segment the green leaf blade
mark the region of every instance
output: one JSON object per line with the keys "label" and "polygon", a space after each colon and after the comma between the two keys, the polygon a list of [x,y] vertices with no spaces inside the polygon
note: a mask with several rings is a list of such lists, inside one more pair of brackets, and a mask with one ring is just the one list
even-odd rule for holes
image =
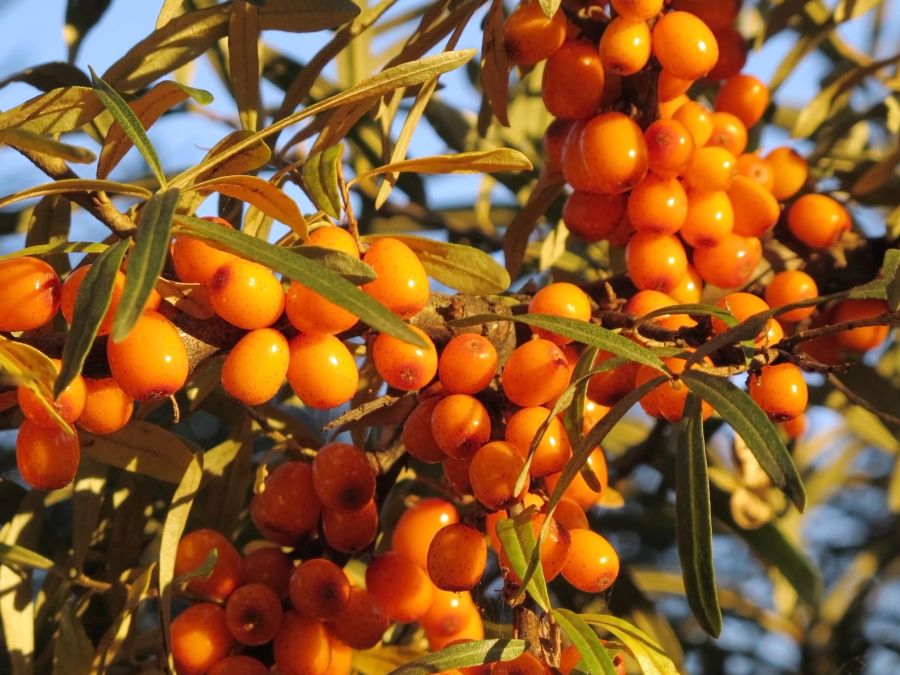
{"label": "green leaf blade", "polygon": [[304,187],[307,193],[317,208],[336,220],[340,218],[342,207],[339,182],[340,166],[343,155],[343,144],[336,144],[309,157],[302,167],[301,174]]}
{"label": "green leaf blade", "polygon": [[616,675],[615,667],[607,651],[603,646],[595,632],[589,627],[579,615],[567,609],[554,609],[552,613],[562,630],[576,648],[581,658],[579,664],[576,668],[578,672],[595,673],[606,675]]}
{"label": "green leaf blade", "polygon": [[523,640],[515,639],[492,639],[475,641],[451,646],[418,658],[390,672],[389,675],[426,675],[464,667],[511,660],[520,656],[524,653],[526,644]]}

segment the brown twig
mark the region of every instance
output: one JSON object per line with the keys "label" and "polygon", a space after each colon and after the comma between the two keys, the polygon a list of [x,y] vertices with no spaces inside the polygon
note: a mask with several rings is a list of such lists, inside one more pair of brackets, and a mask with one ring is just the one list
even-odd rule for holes
{"label": "brown twig", "polygon": [[850,401],[856,405],[866,410],[881,419],[900,428],[900,418],[894,415],[876,408],[869,402],[851,390],[832,373],[827,374],[828,381]]}
{"label": "brown twig", "polygon": [[861,318],[804,330],[783,339],[773,347],[792,353],[794,348],[798,343],[858,328],[865,327],[887,325],[887,326],[900,325],[900,311],[882,313],[878,316]]}

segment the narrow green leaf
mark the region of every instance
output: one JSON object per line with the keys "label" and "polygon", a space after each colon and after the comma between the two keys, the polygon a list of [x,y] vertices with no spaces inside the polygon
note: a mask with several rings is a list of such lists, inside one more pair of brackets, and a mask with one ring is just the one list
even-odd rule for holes
{"label": "narrow green leaf", "polygon": [[86,148],[64,143],[47,137],[41,134],[25,129],[10,128],[0,131],[0,144],[5,144],[20,149],[34,151],[71,162],[78,163],[92,163],[96,158],[95,154]]}
{"label": "narrow green leaf", "polygon": [[106,244],[91,242],[81,242],[62,241],[54,243],[32,245],[0,256],[0,260],[23,256],[33,256],[37,257],[73,253],[101,253],[105,251],[110,247]]}
{"label": "narrow green leaf", "polygon": [[488,640],[479,640],[451,646],[423,656],[400,667],[391,671],[388,675],[428,675],[458,668],[512,660],[522,655],[527,645],[523,640],[513,639],[490,639]]}
{"label": "narrow green leaf", "polygon": [[82,281],[73,311],[73,318],[63,351],[60,372],[54,385],[54,396],[58,397],[62,392],[81,372],[86,358],[93,344],[99,328],[110,305],[115,279],[129,245],[129,239],[123,239],[105,250],[94,262]]}
{"label": "narrow green leaf", "polygon": [[302,166],[301,173],[304,188],[316,207],[334,219],[339,219],[342,208],[339,180],[340,170],[344,149],[342,144],[337,144],[309,157]]}
{"label": "narrow green leaf", "polygon": [[595,632],[590,628],[578,614],[567,609],[554,609],[552,613],[563,632],[576,648],[581,658],[574,672],[593,674],[616,675],[616,669],[607,651],[603,646]]}
{"label": "narrow green leaf", "polygon": [[686,362],[687,366],[701,362],[703,358],[727,346],[748,341],[754,341],[760,334],[778,310],[768,310],[751,316],[739,323],[734,324],[735,318],[731,317],[732,326],[722,333],[705,342],[687,357]]}
{"label": "narrow green leaf", "polygon": [[104,180],[78,179],[63,179],[29,188],[0,199],[0,208],[25,199],[53,194],[63,194],[75,192],[107,192],[138,197],[145,199],[149,198],[153,193],[140,186]]}
{"label": "narrow green leaf", "polygon": [[891,311],[897,311],[900,307],[900,249],[889,249],[885,254],[883,265],[883,272],[887,302]]}
{"label": "narrow green leaf", "polygon": [[370,282],[376,278],[376,274],[372,268],[361,260],[336,250],[307,244],[289,248],[290,250],[309,259],[338,274],[355,285],[359,285]]}
{"label": "narrow green leaf", "polygon": [[422,174],[491,173],[513,171],[532,170],[533,166],[528,158],[519,151],[508,148],[497,148],[493,149],[407,159],[387,164],[367,171],[362,177],[370,177],[387,173],[414,172]]}
{"label": "narrow green leaf", "polygon": [[[496,532],[513,571],[519,579],[523,579],[522,592],[527,591],[534,601],[545,611],[550,611],[550,601],[545,579],[532,529],[531,512],[527,511],[514,518],[506,518],[499,521],[496,527]],[[534,559],[538,561],[530,575],[526,577],[529,561]]]}
{"label": "narrow green leaf", "polygon": [[412,344],[423,346],[420,337],[415,333],[399,318],[347,280],[316,262],[297,253],[296,249],[281,248],[233,230],[190,216],[176,215],[175,219],[184,233],[213,244],[220,248],[264,265],[289,278],[301,281],[304,285],[351,312],[376,331],[387,333]]}
{"label": "narrow green leaf", "polygon": [[648,313],[638,318],[633,328],[637,332],[642,325],[656,318],[673,315],[689,315],[710,316],[718,318],[730,327],[738,323],[734,316],[726,310],[711,305],[701,304],[681,304],[664,307]]}
{"label": "narrow green leaf", "polygon": [[166,178],[160,162],[155,150],[151,143],[141,122],[132,109],[114,89],[95,73],[93,69],[89,68],[92,79],[92,85],[96,93],[106,108],[144,158],[157,180],[161,189],[166,187]]}
{"label": "narrow green leaf", "polygon": [[614,635],[628,650],[636,659],[645,675],[679,675],[676,667],[660,645],[651,637],[629,622],[611,615],[589,614],[582,614],[581,617],[586,623],[603,629]]}
{"label": "narrow green leaf", "polygon": [[676,462],[676,535],[686,594],[689,606],[703,629],[713,637],[718,637],[722,627],[722,617],[719,605],[713,564],[711,511],[709,495],[709,482],[702,420],[701,401],[696,395],[689,395],[685,407]]}
{"label": "narrow green leaf", "polygon": [[141,313],[163,268],[171,239],[170,235],[173,218],[181,193],[178,188],[173,188],[156,194],[147,201],[143,208],[137,233],[135,246],[129,258],[127,277],[114,321],[111,337],[114,341],[121,341],[128,335]]}
{"label": "narrow green leaf", "polygon": [[140,420],[133,420],[122,429],[111,434],[96,436],[84,432],[80,435],[83,454],[101,463],[168,483],[177,484],[181,479],[190,463],[192,455],[186,443],[177,435],[154,424]]}
{"label": "narrow green leaf", "polygon": [[800,476],[792,457],[782,441],[774,425],[747,393],[725,378],[714,376],[690,368],[680,375],[691,391],[710,404],[747,444],[757,461],[776,486],[780,488],[801,512],[805,508],[806,500],[805,490]]}
{"label": "narrow green leaf", "polygon": [[53,561],[38,553],[18,545],[8,543],[0,542],[0,564],[15,567],[20,567],[38,569],[51,569],[54,565]]}

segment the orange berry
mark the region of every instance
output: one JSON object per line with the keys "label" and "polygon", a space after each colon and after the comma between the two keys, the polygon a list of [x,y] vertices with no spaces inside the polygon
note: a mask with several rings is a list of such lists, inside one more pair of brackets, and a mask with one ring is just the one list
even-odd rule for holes
{"label": "orange berry", "polygon": [[470,467],[470,478],[473,494],[478,501],[488,508],[494,510],[508,507],[517,500],[521,493],[515,493],[516,482],[524,466],[522,456],[515,446],[505,441],[493,441],[482,446],[474,455]]}
{"label": "orange berry", "polygon": [[460,459],[447,457],[442,463],[446,480],[458,494],[471,495],[471,484],[469,476],[469,472],[471,463],[471,459]]}
{"label": "orange berry", "polygon": [[725,148],[737,157],[747,148],[748,136],[747,128],[739,118],[730,113],[717,111],[712,113],[711,118],[713,130],[707,145]]}
{"label": "orange berry", "polygon": [[375,496],[375,474],[365,452],[353,445],[339,442],[332,442],[319,449],[312,463],[313,484],[317,494],[324,507],[335,510],[356,511],[362,508]]}
{"label": "orange berry", "polygon": [[190,532],[182,537],[177,547],[174,571],[176,576],[188,574],[203,566],[213,549],[217,551],[217,559],[211,571],[206,576],[190,578],[187,582],[187,588],[195,594],[218,600],[225,600],[239,584],[242,566],[240,554],[226,537],[212,529],[204,528]]}
{"label": "orange berry", "polygon": [[[676,305],[676,301],[669,296],[658,291],[648,290],[642,290],[630,298],[623,308],[625,312],[636,317],[642,317],[652,312]],[[696,325],[695,321],[685,314],[673,314],[659,316],[650,322],[670,331],[676,331],[683,327],[690,327]]]}
{"label": "orange berry", "polygon": [[[579,472],[564,491],[564,496],[572,500],[578,504],[586,511],[596,504],[600,496],[600,492],[594,491]],[[602,450],[598,447],[593,450],[586,463],[592,470],[599,482],[601,488],[608,484],[607,462]],[[553,474],[546,478],[547,487],[550,495],[555,492],[559,483],[560,474]]]}
{"label": "orange berry", "polygon": [[360,252],[356,241],[351,233],[347,230],[337,226],[328,225],[317,228],[310,233],[308,244],[338,251],[356,259],[360,259]]}
{"label": "orange berry", "polygon": [[[531,477],[538,477],[561,471],[571,456],[571,448],[566,430],[558,418],[553,418],[538,443],[529,470]],[[527,453],[537,434],[539,427],[544,424],[550,415],[550,411],[542,407],[537,406],[522,408],[515,412],[507,421],[503,438],[518,450],[523,458],[527,458]]]}
{"label": "orange berry", "polygon": [[690,99],[687,94],[680,94],[668,100],[658,100],[658,111],[659,119],[662,120],[671,119],[677,110],[686,103],[690,101]]}
{"label": "orange berry", "polygon": [[645,20],[619,16],[609,23],[603,32],[599,45],[599,54],[604,68],[623,76],[633,75],[643,69],[649,60],[651,52],[651,36],[650,29]]}
{"label": "orange berry", "polygon": [[281,316],[284,309],[285,295],[281,283],[271,270],[259,264],[241,259],[235,259],[219,267],[208,284],[209,300],[217,315],[233,325],[248,330],[263,328],[271,325]]}
{"label": "orange berry", "polygon": [[133,398],[124,392],[113,377],[98,379],[85,379],[86,396],[84,408],[77,420],[77,425],[88,432],[98,435],[110,434],[122,428],[130,421],[133,410]]}
{"label": "orange berry", "polygon": [[[74,309],[77,297],[85,277],[92,265],[85,265],[71,272],[62,285],[60,301],[60,310],[68,323],[72,323],[74,316]],[[115,313],[125,285],[126,278],[122,272],[117,271],[114,278],[109,306],[98,328],[97,335],[106,335],[111,331]]]}
{"label": "orange berry", "polygon": [[247,333],[236,343],[225,359],[222,367],[221,380],[224,389],[232,396],[247,405],[257,405],[267,402],[277,394],[285,380],[290,359],[288,341],[279,331],[269,328],[262,328]]}
{"label": "orange berry", "polygon": [[[851,329],[837,333],[836,338],[839,345],[850,351],[861,352],[876,348],[882,344],[886,339],[890,330],[889,325],[874,325]],[[881,300],[843,300],[835,306],[832,317],[832,323],[841,323],[854,320],[875,318],[890,311],[887,303]]]}
{"label": "orange berry", "polygon": [[796,200],[788,211],[788,227],[796,238],[811,248],[824,249],[836,244],[844,232],[848,232],[852,225],[850,215],[844,206],[829,196],[818,194],[805,194]]}
{"label": "orange berry", "polygon": [[312,334],[324,333],[331,334],[336,334],[347,330],[355,325],[358,319],[353,313],[330,301],[321,295],[296,281],[291,284],[287,292],[285,302],[285,310],[288,318],[292,325],[303,333]]}
{"label": "orange berry", "polygon": [[543,138],[544,157],[546,165],[556,170],[561,170],[562,166],[563,153],[565,142],[571,126],[571,122],[567,120],[558,119],[551,122],[546,129]]}
{"label": "orange berry", "polygon": [[240,586],[229,597],[225,608],[227,626],[235,640],[245,645],[259,645],[267,643],[273,639],[281,623],[283,615],[281,600],[272,589],[263,584],[253,583]]}
{"label": "orange berry", "polygon": [[706,146],[696,151],[690,165],[684,174],[684,179],[686,186],[696,190],[707,191],[728,191],[737,172],[736,167],[737,160],[733,154],[724,148],[712,146]]}
{"label": "orange berry", "polygon": [[520,6],[508,16],[504,25],[504,45],[509,59],[515,64],[521,66],[532,66],[549,57],[560,48],[565,39],[567,30],[567,20],[564,12],[558,11],[550,18],[546,17],[539,3],[535,0],[531,0]]}
{"label": "orange berry", "polygon": [[774,184],[774,170],[771,162],[755,153],[742,153],[737,158],[737,173],[750,179],[772,192]]}
{"label": "orange berry", "polygon": [[628,218],[636,231],[663,234],[674,234],[682,227],[687,213],[688,205],[686,193],[679,180],[673,177],[663,177],[650,173],[632,191],[628,199]]}
{"label": "orange berry", "polygon": [[233,641],[227,626],[225,611],[217,605],[210,603],[198,603],[190,606],[172,620],[170,631],[172,655],[178,675],[201,675],[227,656]]}
{"label": "orange berry", "polygon": [[578,528],[589,529],[589,523],[584,510],[577,502],[572,499],[567,497],[563,497],[559,501],[554,511],[553,517],[561,527],[567,530],[580,529]]}
{"label": "orange berry", "polygon": [[451,339],[440,353],[438,361],[438,375],[444,390],[451,394],[475,394],[488,386],[496,373],[498,362],[498,355],[493,343],[485,337],[476,333],[463,333]]}
{"label": "orange berry", "polygon": [[626,267],[632,282],[640,289],[649,289],[667,292],[676,286],[687,270],[687,257],[683,246],[676,236],[668,234],[637,233],[630,240],[626,248]]}
{"label": "orange berry", "polygon": [[805,185],[808,175],[808,166],[806,160],[794,150],[788,147],[779,147],[770,152],[766,157],[772,168],[773,174],[772,192],[778,201],[784,201],[795,195]]}
{"label": "orange berry", "polygon": [[331,638],[331,660],[328,668],[322,675],[351,675],[353,659],[353,649],[339,640]]}
{"label": "orange berry", "polygon": [[[593,375],[588,382],[588,393],[589,397],[603,405],[613,405],[617,402],[634,388],[634,380],[637,369],[637,364],[629,362],[613,368]],[[599,366],[615,356],[604,350],[600,350],[597,355],[594,366]]]}
{"label": "orange berry", "polygon": [[287,611],[273,641],[274,664],[278,672],[287,675],[299,674],[308,675],[323,675],[327,672],[332,656],[332,640],[322,621],[303,617],[292,611]]}
{"label": "orange berry", "polygon": [[256,658],[244,655],[232,655],[218,661],[207,671],[207,675],[269,675],[271,670]]}
{"label": "orange berry", "polygon": [[741,5],[741,0],[674,0],[671,4],[673,9],[685,11],[695,15],[713,30],[718,30],[730,25],[738,16]]}
{"label": "orange berry", "polygon": [[429,547],[427,559],[428,576],[437,588],[450,591],[461,591],[470,589],[480,582],[487,563],[487,549],[483,534],[470,526],[455,522],[446,526],[436,533]]}
{"label": "orange berry", "polygon": [[395,525],[391,541],[391,549],[417,564],[423,569],[427,569],[427,555],[431,542],[438,531],[447,525],[459,522],[459,515],[451,502],[436,498],[428,498],[420,500],[404,512]]}
{"label": "orange berry", "polygon": [[585,126],[581,135],[580,145],[587,178],[590,182],[593,192],[620,194],[626,192],[642,180],[648,169],[648,156],[646,140],[640,128],[633,120],[621,113],[615,112],[607,112],[592,118]]}
{"label": "orange berry", "polygon": [[808,425],[808,421],[806,415],[802,413],[795,417],[781,423],[781,427],[790,439],[796,439],[805,434]]}
{"label": "orange berry", "polygon": [[[84,379],[78,374],[59,396],[47,402],[62,419],[70,423],[79,418],[85,408],[87,391]],[[58,425],[36,393],[22,383],[17,388],[17,400],[22,412],[27,419],[43,427],[54,428]],[[58,374],[60,366],[59,360],[53,359]]]}
{"label": "orange berry", "polygon": [[[647,414],[674,422],[681,420],[689,391],[686,385],[679,379],[672,379],[657,386],[640,399],[640,404]],[[659,371],[647,366],[640,366],[635,383],[638,387],[659,376]],[[677,375],[683,372],[686,364],[685,358],[672,357],[664,360],[665,365],[673,374]],[[712,411],[709,405],[704,402],[702,408],[704,419],[708,417]]]}
{"label": "orange berry", "polygon": [[403,242],[393,238],[386,237],[377,239],[371,244],[363,257],[363,261],[375,270],[376,279],[362,286],[362,290],[401,318],[408,319],[418,313],[427,303],[430,294],[428,276],[422,263],[412,250]]}
{"label": "orange berry", "polygon": [[111,373],[123,391],[138,401],[148,401],[166,397],[175,393],[185,384],[189,370],[188,355],[177,328],[162,315],[154,311],[147,311],[140,316],[127,336],[119,342],[110,339],[107,343],[107,357]]}
{"label": "orange berry", "polygon": [[[765,300],[773,308],[777,308],[800,301],[815,298],[819,295],[817,284],[814,279],[804,272],[799,270],[787,270],[776,274],[765,288]],[[778,315],[778,319],[783,322],[792,323],[798,322],[812,315],[815,310],[814,305],[803,308],[798,308]]]}
{"label": "orange berry", "polygon": [[701,301],[703,286],[702,280],[698,272],[693,266],[689,265],[687,273],[675,288],[668,293],[678,304],[695,304]]}
{"label": "orange berry", "polygon": [[663,15],[655,24],[652,33],[652,45],[653,53],[664,69],[683,79],[696,80],[705,75],[715,66],[719,56],[718,44],[714,35],[704,22],[688,12],[675,11]]}
{"label": "orange berry", "polygon": [[[529,304],[528,312],[534,314],[547,314],[586,322],[590,320],[591,314],[590,299],[584,291],[574,284],[567,282],[555,282],[548,285],[538,291],[532,298]],[[543,329],[532,327],[531,332],[558,345],[570,343],[571,339]]]}
{"label": "orange berry", "polygon": [[[560,572],[569,553],[571,541],[568,531],[559,525],[556,518],[552,518],[546,535],[541,542],[540,553],[541,567],[546,581],[552,581]],[[531,518],[531,523],[533,536],[536,542],[547,516],[542,513],[535,513]],[[506,552],[501,548],[498,553],[501,567],[509,570],[509,575],[517,584],[521,581],[518,576],[511,568]],[[579,509],[583,518],[584,512]]]}
{"label": "orange berry", "polygon": [[522,407],[541,405],[557,396],[568,386],[571,375],[565,355],[555,343],[542,339],[533,339],[517,347],[508,358],[502,372],[501,382],[503,390],[509,400]]}
{"label": "orange berry", "polygon": [[426,613],[431,603],[433,594],[433,585],[427,573],[418,565],[396,552],[389,551],[373,559],[367,568],[365,576],[367,589],[391,620],[405,623],[417,620]]}
{"label": "orange berry", "polygon": [[570,553],[562,570],[563,577],[574,587],[588,593],[598,593],[607,590],[615,581],[619,572],[619,557],[608,541],[600,535],[588,529],[576,529],[570,531],[571,543]]}
{"label": "orange berry", "polygon": [[563,220],[572,234],[588,242],[602,241],[608,238],[625,215],[626,207],[626,197],[622,195],[614,195],[598,194],[576,190],[569,195],[564,204],[563,211]]}
{"label": "orange berry", "polygon": [[333,619],[349,606],[351,591],[351,584],[344,571],[336,564],[323,558],[312,558],[306,560],[293,569],[289,583],[289,597],[294,608],[300,616],[319,619]]}
{"label": "orange berry", "polygon": [[[769,305],[761,298],[750,293],[742,292],[734,292],[721,297],[714,305],[719,308],[728,311],[738,322],[742,322],[754,315],[771,309]],[[723,321],[716,317],[712,317],[712,326],[714,334],[720,334],[728,330],[729,326]],[[757,338],[757,342],[763,339],[768,328],[766,326]]]}
{"label": "orange berry", "polygon": [[[187,235],[179,235],[173,238],[171,248],[172,261],[178,279],[186,283],[194,283],[209,284],[219,267],[231,261],[238,259],[236,255],[219,249],[205,242]],[[232,225],[223,219],[216,217],[204,217],[202,219],[233,230]]]}
{"label": "orange berry", "polygon": [[527,652],[512,660],[494,663],[491,671],[492,675],[550,675],[553,671],[532,654]]}
{"label": "orange berry", "polygon": [[678,107],[672,115],[673,120],[679,122],[687,129],[694,141],[695,148],[699,149],[706,145],[712,135],[713,129],[712,113],[703,105],[692,100],[688,100]]}
{"label": "orange berry", "polygon": [[371,544],[377,535],[378,527],[378,509],[374,499],[358,511],[340,511],[329,509],[322,509],[322,527],[324,538],[331,548],[342,553],[357,553]]}
{"label": "orange berry", "polygon": [[462,637],[461,633],[465,632],[474,616],[479,618],[478,610],[469,593],[458,593],[435,588],[431,604],[425,615],[421,618],[420,622],[428,637],[433,650],[436,646],[432,641],[436,642],[435,638],[444,638],[440,642],[444,645]]}
{"label": "orange berry", "polygon": [[663,0],[611,0],[611,4],[616,13],[624,17],[646,21],[654,17],[661,12],[663,4]]}
{"label": "orange berry", "polygon": [[366,590],[355,587],[351,589],[349,605],[327,624],[329,632],[337,639],[355,649],[368,649],[376,645],[390,625],[390,620],[373,595]]}
{"label": "orange berry", "polygon": [[738,175],[734,179],[728,191],[728,196],[733,206],[734,218],[734,232],[739,235],[747,237],[760,237],[774,227],[780,217],[780,207],[771,192],[757,182],[749,178]]}
{"label": "orange berry", "polygon": [[703,281],[724,288],[737,288],[748,281],[762,258],[762,247],[759,239],[754,237],[745,237],[729,232],[716,245],[695,249],[693,255],[693,264]]}
{"label": "orange berry", "polygon": [[80,445],[77,435],[70,435],[61,429],[40,426],[27,419],[22,422],[16,440],[16,459],[19,472],[24,480],[35,489],[46,490],[60,489],[72,482],[80,462]]}
{"label": "orange berry", "polygon": [[749,376],[747,384],[748,391],[751,397],[769,417],[776,421],[783,421],[797,417],[805,411],[808,399],[808,389],[802,372],[799,367],[791,363],[784,363],[773,365],[763,366],[758,374],[754,373]]}
{"label": "orange berry", "polygon": [[585,40],[575,39],[566,41],[547,61],[544,70],[542,82],[542,95],[545,107],[554,116],[563,119],[581,119],[593,115],[601,104],[604,88],[604,68],[594,43]]}
{"label": "orange berry", "polygon": [[727,193],[722,191],[703,191],[691,190],[687,192],[688,208],[684,224],[679,233],[682,239],[692,247],[707,247],[719,245],[732,231],[734,224],[734,209]]}
{"label": "orange berry", "polygon": [[24,256],[0,261],[0,289],[3,289],[0,304],[0,331],[24,331],[38,328],[53,319],[60,305],[61,288],[59,279],[53,268],[45,262],[36,258]]}
{"label": "orange berry", "polygon": [[243,556],[241,577],[244,583],[259,583],[269,586],[280,599],[286,597],[288,593],[289,581],[294,568],[293,563],[279,547],[270,545],[265,545],[250,552]]}
{"label": "orange berry", "polygon": [[419,328],[410,325],[411,330],[419,335],[427,343],[426,347],[415,346],[385,333],[379,334],[373,342],[372,357],[376,371],[392,387],[406,391],[418,390],[430,383],[437,373],[438,357],[436,349],[430,338]]}
{"label": "orange berry", "polygon": [[658,99],[660,103],[668,103],[687,93],[694,81],[679,78],[664,70],[661,70],[658,77],[657,86]]}
{"label": "orange berry", "polygon": [[326,409],[333,408],[349,401],[356,392],[359,379],[358,369],[353,356],[344,344],[333,335],[323,334],[311,335],[299,334],[289,341],[289,363],[287,371],[287,380],[293,390],[306,406],[317,409]]}
{"label": "orange berry", "polygon": [[401,439],[407,452],[420,461],[427,463],[435,463],[444,461],[447,457],[436,442],[431,427],[431,419],[432,413],[437,404],[441,401],[441,397],[431,397],[422,400],[410,414],[404,423]]}
{"label": "orange berry", "polygon": [[717,82],[738,74],[746,64],[748,52],[747,42],[738,30],[733,26],[727,26],[714,32],[719,48],[719,58],[716,64],[704,79],[711,82]]}
{"label": "orange berry", "polygon": [[291,461],[278,466],[267,476],[263,492],[254,494],[251,501],[250,512],[253,522],[266,537],[282,545],[293,545],[301,536],[315,531],[322,507],[314,489],[311,465],[303,462]]}
{"label": "orange berry", "polygon": [[769,94],[767,86],[754,76],[746,74],[736,74],[727,78],[720,88],[715,101],[715,110],[732,114],[739,118],[748,129],[754,126],[762,117],[769,102]]}
{"label": "orange berry", "polygon": [[478,399],[466,394],[453,394],[440,400],[435,407],[431,416],[431,429],[434,440],[440,449],[448,456],[460,459],[470,459],[478,448],[489,440],[491,435],[491,422],[489,412]]}
{"label": "orange berry", "polygon": [[693,156],[695,145],[693,134],[682,122],[674,119],[661,119],[652,123],[645,132],[645,137],[648,149],[648,161],[650,170],[655,174],[666,177],[672,177],[680,175],[687,169]]}

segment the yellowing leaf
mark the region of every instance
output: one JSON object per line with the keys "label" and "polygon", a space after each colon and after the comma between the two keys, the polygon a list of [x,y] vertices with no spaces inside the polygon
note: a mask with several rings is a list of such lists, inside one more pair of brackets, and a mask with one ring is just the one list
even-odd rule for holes
{"label": "yellowing leaf", "polygon": [[304,188],[311,200],[315,206],[334,219],[340,218],[342,208],[340,178],[340,166],[343,155],[343,145],[338,144],[309,156],[302,166],[301,173]]}
{"label": "yellowing leaf", "polygon": [[40,134],[50,134],[68,132],[87,124],[103,110],[103,105],[91,87],[72,86],[54,89],[23,103],[0,114],[0,130],[13,127]]}
{"label": "yellowing leaf", "polygon": [[484,95],[494,114],[500,123],[505,126],[509,126],[508,110],[509,88],[509,71],[510,67],[504,41],[504,28],[503,5],[502,0],[493,0],[485,20],[484,32],[482,44],[481,79]]}
{"label": "yellowing leaf", "polygon": [[359,8],[348,0],[268,0],[259,6],[259,21],[261,29],[295,32],[313,32],[336,27],[354,19],[359,13]]}
{"label": "yellowing leaf", "polygon": [[109,435],[97,436],[82,432],[82,452],[98,461],[127,471],[144,475],[166,482],[178,484],[191,461],[192,453],[185,443],[176,435],[156,425],[135,419],[119,431]]}
{"label": "yellowing leaf", "polygon": [[410,171],[425,174],[480,173],[488,173],[526,170],[532,170],[533,166],[526,156],[517,150],[506,148],[498,148],[489,150],[409,159],[392,163],[367,171],[363,176],[368,177],[386,173]]}
{"label": "yellowing leaf", "polygon": [[204,165],[204,170],[195,177],[199,180],[208,180],[219,176],[244,174],[264,166],[271,156],[271,151],[268,145],[259,138],[244,146],[237,153],[227,152],[232,147],[256,135],[248,130],[239,130],[230,133],[221,140],[209,151],[201,164]]}
{"label": "yellowing leaf", "polygon": [[229,72],[234,96],[238,109],[242,128],[252,131],[256,131],[259,109],[259,80],[260,68],[258,47],[259,33],[259,12],[257,5],[246,1],[239,0],[231,3],[228,33]]}
{"label": "yellowing leaf", "polygon": [[0,371],[4,372],[12,379],[14,383],[26,386],[38,397],[40,403],[49,413],[59,427],[70,434],[75,434],[74,429],[63,419],[49,402],[52,398],[53,384],[57,377],[57,367],[42,351],[28,345],[4,338],[0,335]]}
{"label": "yellowing leaf", "polygon": [[0,130],[0,144],[5,144],[16,148],[33,151],[77,163],[92,163],[96,158],[93,152],[85,148],[60,142],[35,132],[18,128]]}
{"label": "yellowing leaf", "polygon": [[103,180],[79,179],[64,179],[39,185],[8,196],[0,200],[0,208],[25,199],[53,194],[63,194],[75,192],[97,192],[101,191],[139,197],[146,200],[153,194],[148,190],[140,186]]}

